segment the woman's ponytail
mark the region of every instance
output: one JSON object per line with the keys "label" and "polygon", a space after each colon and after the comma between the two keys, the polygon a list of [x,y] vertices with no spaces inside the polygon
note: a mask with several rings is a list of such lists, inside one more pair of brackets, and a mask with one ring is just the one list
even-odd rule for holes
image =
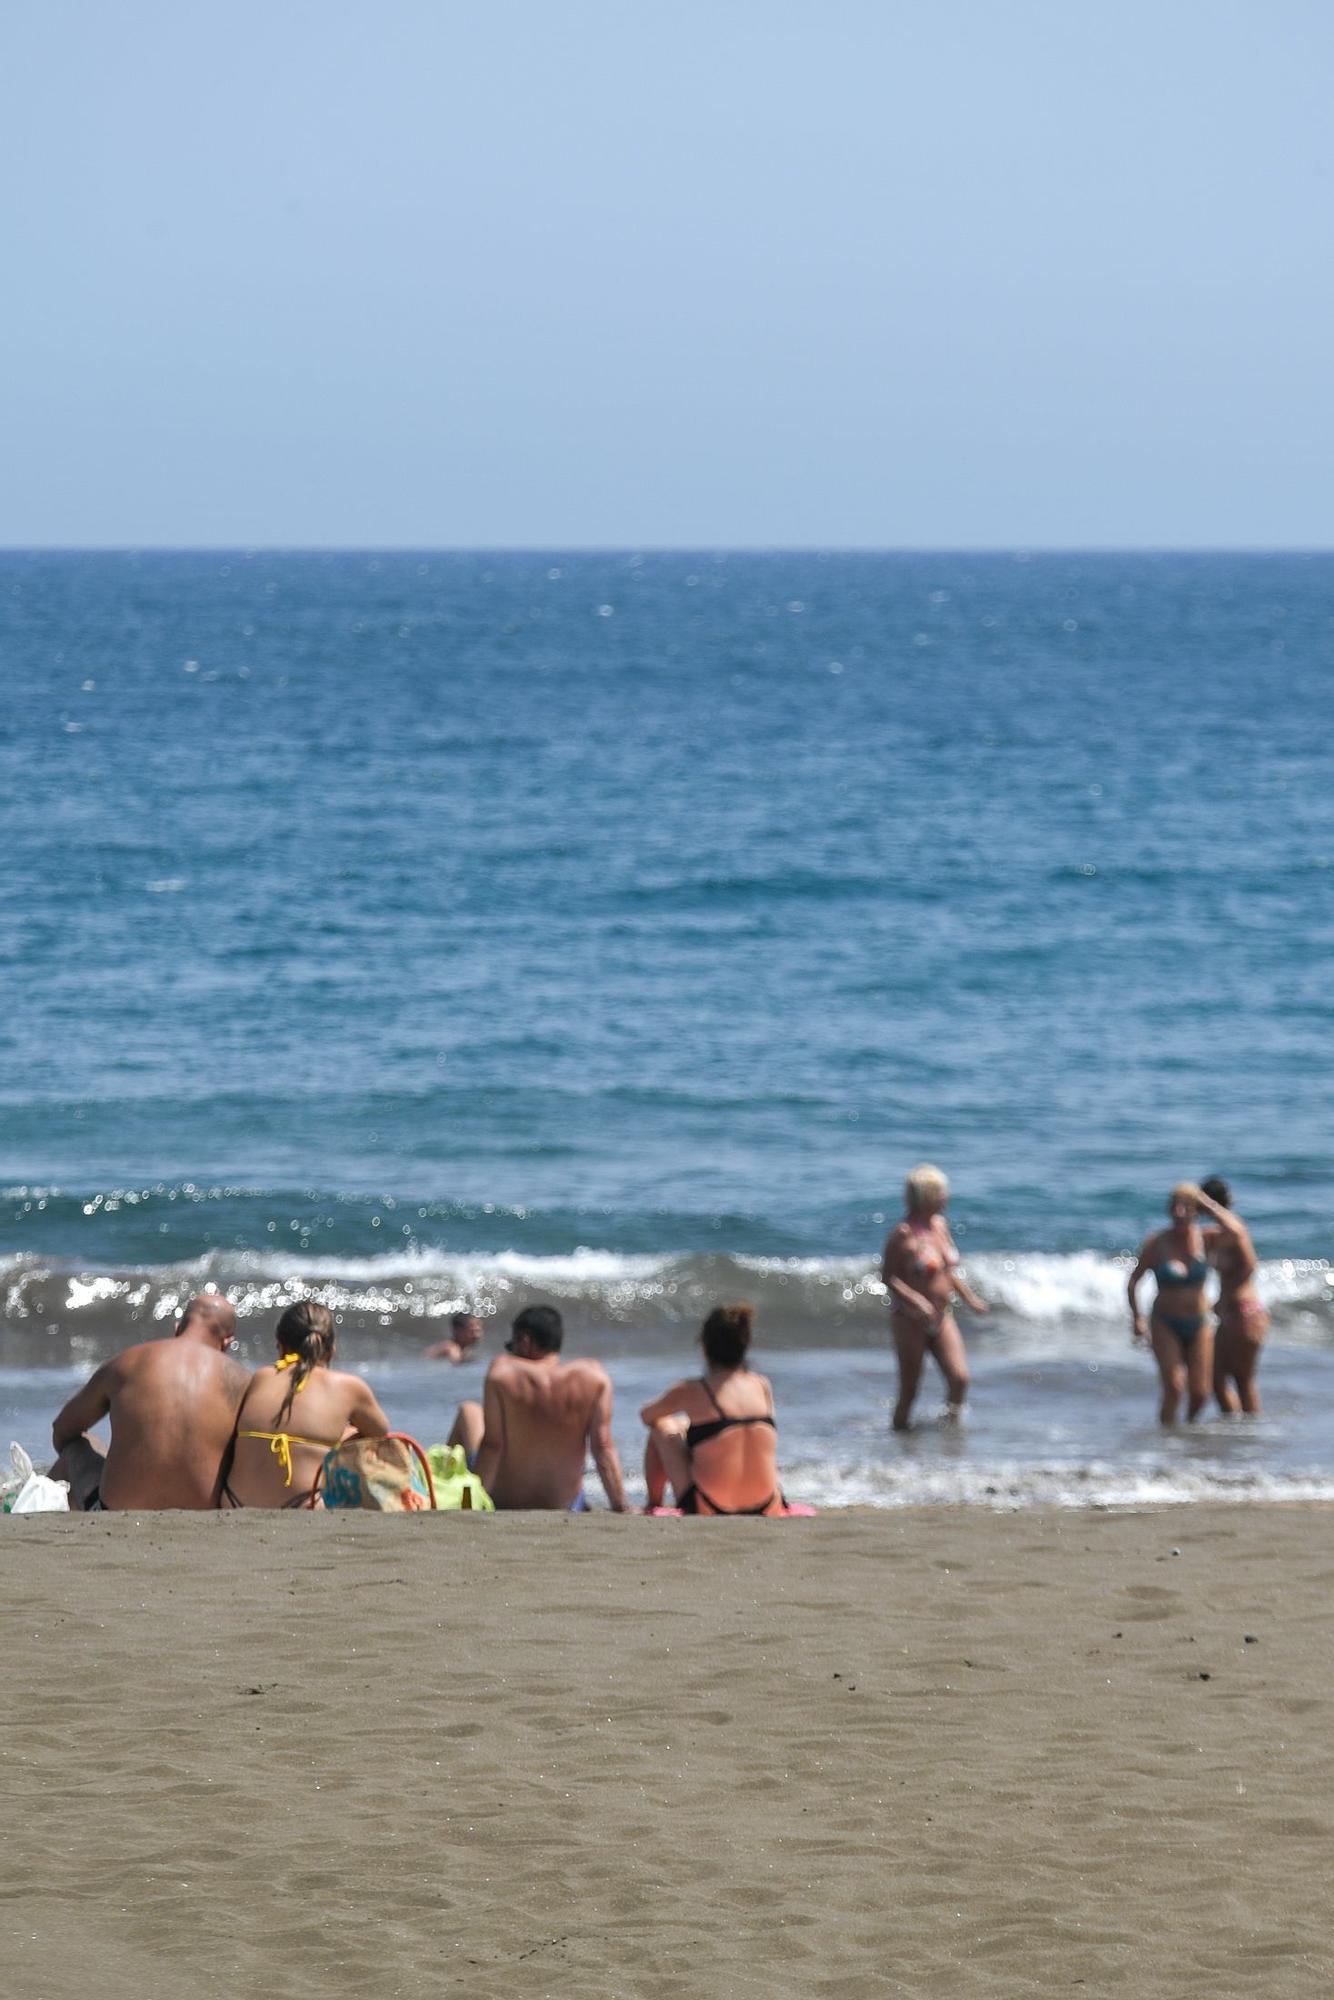
{"label": "woman's ponytail", "polygon": [[276,1335],[281,1358],[278,1365],[291,1367],[287,1391],[278,1421],[286,1421],[296,1395],[313,1370],[331,1359],[334,1348],[333,1318],[329,1309],[318,1301],[302,1300],[289,1307],[279,1320]]}

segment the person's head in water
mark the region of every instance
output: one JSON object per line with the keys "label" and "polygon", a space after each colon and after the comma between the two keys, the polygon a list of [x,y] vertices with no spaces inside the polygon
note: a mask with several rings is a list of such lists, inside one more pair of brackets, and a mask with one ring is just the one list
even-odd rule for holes
{"label": "person's head in water", "polygon": [[1213,1201],[1223,1208],[1232,1210],[1232,1197],[1229,1184],[1219,1176],[1211,1176],[1200,1183],[1202,1191]]}
{"label": "person's head in water", "polygon": [[522,1355],[526,1347],[533,1356],[559,1353],[563,1340],[563,1324],[559,1311],[550,1305],[534,1305],[523,1308],[512,1322],[511,1337],[506,1345],[509,1352]]}
{"label": "person's head in water", "polygon": [[700,1340],[707,1360],[712,1367],[726,1370],[743,1366],[752,1340],[755,1312],[754,1307],[746,1302],[722,1304],[711,1311],[701,1329]]}
{"label": "person's head in water", "polygon": [[928,1218],[943,1211],[949,1200],[949,1181],[939,1168],[927,1163],[921,1163],[908,1174],[905,1183],[905,1203],[909,1214]]}
{"label": "person's head in water", "polygon": [[175,1330],[175,1337],[186,1336],[204,1341],[225,1352],[235,1345],[236,1314],[231,1302],[219,1294],[206,1292],[189,1300],[180,1315]]}
{"label": "person's head in water", "polygon": [[328,1308],[314,1300],[301,1300],[289,1307],[278,1321],[276,1336],[280,1367],[290,1355],[296,1358],[288,1364],[291,1370],[283,1410],[288,1411],[297,1392],[314,1369],[331,1361],[335,1344],[333,1317]]}
{"label": "person's head in water", "polygon": [[452,1314],[450,1322],[451,1336],[461,1349],[469,1351],[479,1343],[483,1335],[483,1323],[478,1315],[465,1311],[459,1311]]}

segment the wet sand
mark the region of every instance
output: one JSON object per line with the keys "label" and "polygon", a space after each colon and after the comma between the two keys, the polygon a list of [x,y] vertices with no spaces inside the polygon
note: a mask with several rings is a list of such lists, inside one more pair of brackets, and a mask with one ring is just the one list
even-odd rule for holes
{"label": "wet sand", "polygon": [[0,1522],[6,1804],[0,1964],[15,2000],[465,1995],[485,2000],[998,1995],[1327,1996],[1334,1988],[1327,1888],[1334,1868],[1334,1569],[1328,1509],[1216,1507],[1133,1514],[860,1513],[782,1524],[517,1517],[58,1517]]}

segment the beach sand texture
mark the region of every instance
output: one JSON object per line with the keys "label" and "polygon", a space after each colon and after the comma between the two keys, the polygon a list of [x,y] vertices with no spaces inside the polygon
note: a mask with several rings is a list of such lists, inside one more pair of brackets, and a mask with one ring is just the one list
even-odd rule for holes
{"label": "beach sand texture", "polygon": [[487,2000],[764,1996],[1327,1995],[1334,1990],[1328,1892],[1334,1862],[1330,1685],[1334,1609],[1329,1513],[1316,1508],[1217,1508],[1129,1515],[948,1512],[836,1515],[788,1524],[552,1517],[53,1517],[3,1523],[5,1856],[0,1964],[14,1999],[464,1994]]}

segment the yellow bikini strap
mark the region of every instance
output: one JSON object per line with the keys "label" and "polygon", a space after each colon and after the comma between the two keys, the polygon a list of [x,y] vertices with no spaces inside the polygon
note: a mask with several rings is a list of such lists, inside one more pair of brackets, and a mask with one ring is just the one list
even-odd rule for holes
{"label": "yellow bikini strap", "polygon": [[[281,1356],[274,1365],[278,1372],[301,1365],[302,1358],[298,1353],[290,1352]],[[305,1376],[296,1386],[294,1393],[299,1393],[309,1378]]]}
{"label": "yellow bikini strap", "polygon": [[293,1471],[290,1439],[286,1433],[273,1434],[270,1443],[271,1454],[276,1455],[284,1470],[286,1487],[291,1487],[293,1478]]}

